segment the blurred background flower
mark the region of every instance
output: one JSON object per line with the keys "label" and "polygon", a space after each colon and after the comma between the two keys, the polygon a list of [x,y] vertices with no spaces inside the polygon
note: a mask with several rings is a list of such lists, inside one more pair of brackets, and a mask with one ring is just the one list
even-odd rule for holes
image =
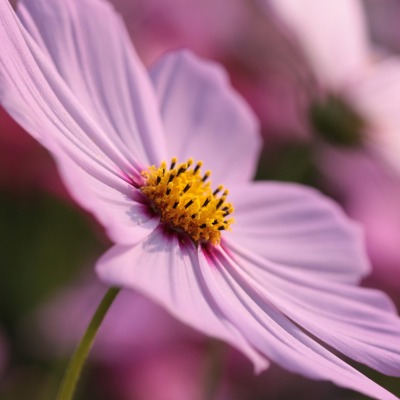
{"label": "blurred background flower", "polygon": [[[340,202],[348,214],[363,225],[374,272],[365,285],[383,288],[400,304],[400,186],[399,175],[400,89],[400,67],[396,58],[400,48],[400,6],[398,0],[331,2],[297,1],[183,0],[112,0],[122,15],[141,58],[149,66],[167,50],[186,47],[204,57],[216,60],[225,66],[235,87],[253,108],[261,122],[265,143],[257,178],[300,182],[318,187]],[[73,204],[62,185],[51,157],[0,109],[0,238],[2,257],[0,268],[0,399],[50,399],[55,392],[71,348],[77,341],[104,288],[91,276],[82,277],[109,244],[102,230],[93,219]],[[122,293],[102,329],[78,395],[80,399],[163,400],[197,399],[204,380],[204,366],[207,362],[208,340],[178,323],[153,304],[134,293]],[[234,350],[225,349],[225,367],[217,399],[291,399],[295,397],[315,399],[360,399],[365,397],[323,382],[312,382],[273,367],[261,376],[254,376],[250,363]],[[400,382],[365,369],[365,373],[400,396]]]}
{"label": "blurred background flower", "polygon": [[364,0],[364,2],[369,23],[369,28],[370,36],[374,44],[382,51],[389,53],[400,53],[400,28],[397,22],[400,16],[400,3],[396,0],[384,0],[377,2],[373,0]]}

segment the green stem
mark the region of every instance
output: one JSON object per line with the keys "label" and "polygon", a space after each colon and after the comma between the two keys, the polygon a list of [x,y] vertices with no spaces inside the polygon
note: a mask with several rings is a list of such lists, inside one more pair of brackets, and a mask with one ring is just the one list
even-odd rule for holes
{"label": "green stem", "polygon": [[109,308],[120,290],[120,288],[111,287],[105,294],[96,311],[90,323],[79,344],[71,358],[68,366],[65,372],[63,380],[58,393],[57,400],[72,400],[83,366],[87,358],[93,344],[96,334]]}
{"label": "green stem", "polygon": [[215,339],[210,339],[208,345],[207,353],[204,372],[204,380],[203,391],[204,389],[202,400],[214,400],[220,386],[220,382],[223,375],[224,365],[225,347],[223,343]]}

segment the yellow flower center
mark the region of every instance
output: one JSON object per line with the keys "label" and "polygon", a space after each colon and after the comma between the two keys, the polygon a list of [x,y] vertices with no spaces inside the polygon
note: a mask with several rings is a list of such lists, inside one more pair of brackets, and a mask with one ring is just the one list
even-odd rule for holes
{"label": "yellow flower center", "polygon": [[226,202],[228,192],[221,184],[213,192],[208,178],[212,175],[210,171],[206,171],[204,175],[201,174],[202,161],[194,165],[191,158],[186,163],[177,164],[177,159],[173,158],[168,170],[166,162],[162,162],[160,167],[151,166],[148,170],[141,172],[145,179],[145,185],[141,187],[141,191],[149,199],[154,210],[160,214],[161,222],[167,224],[171,229],[187,233],[195,244],[202,243],[209,243],[216,245],[220,243],[222,230],[230,230],[230,224],[235,221],[227,216],[234,211],[232,204]]}

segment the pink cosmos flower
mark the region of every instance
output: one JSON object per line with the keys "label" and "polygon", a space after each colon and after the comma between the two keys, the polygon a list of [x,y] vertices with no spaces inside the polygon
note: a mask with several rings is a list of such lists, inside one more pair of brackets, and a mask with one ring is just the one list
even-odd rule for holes
{"label": "pink cosmos flower", "polygon": [[[400,122],[398,104],[398,96],[400,84],[400,60],[396,57],[377,60],[370,44],[361,0],[342,0],[334,2],[327,0],[306,0],[300,4],[294,0],[261,0],[268,12],[272,12],[285,24],[301,45],[316,78],[317,86],[314,90],[314,98],[309,99],[314,104],[305,104],[304,115],[314,115],[306,120],[309,125],[309,130],[317,130],[336,145],[364,146],[375,153],[379,154],[399,171],[398,150],[400,142],[397,132]],[[327,111],[334,108],[340,125],[328,126],[332,121],[327,121]],[[346,137],[338,137],[339,133]]]}
{"label": "pink cosmos flower", "polygon": [[[17,17],[6,0],[0,0],[0,99],[7,111],[54,155],[65,183],[76,200],[98,218],[116,244],[98,262],[96,269],[101,279],[109,284],[136,289],[162,305],[180,320],[208,335],[222,339],[239,349],[251,359],[257,371],[265,369],[270,360],[309,378],[327,380],[381,399],[396,398],[360,373],[332,352],[331,348],[386,374],[398,375],[400,371],[400,321],[390,300],[381,292],[355,286],[369,270],[359,231],[332,202],[310,189],[277,183],[251,183],[259,148],[257,124],[245,104],[233,93],[220,69],[185,52],[167,55],[152,68],[149,77],[132,49],[123,25],[106,2],[97,0],[30,0],[20,2]],[[208,172],[201,174],[199,159],[212,171],[213,180],[229,186],[229,203],[224,187],[207,185]]]}
{"label": "pink cosmos flower", "polygon": [[[326,87],[335,87],[345,89],[345,83],[353,73],[358,73],[368,61],[368,39],[362,12],[362,3],[357,0],[340,0],[335,2],[312,0],[306,0],[301,4],[293,0],[260,0],[268,12],[273,12],[295,36],[304,51],[306,56],[319,80]],[[331,63],[340,60],[341,62]],[[318,31],[319,35],[315,35]]]}
{"label": "pink cosmos flower", "polygon": [[378,60],[368,38],[368,32],[361,2],[357,0],[324,1],[316,0],[305,0],[300,3],[292,0],[263,0],[267,13],[273,12],[284,24],[303,48],[317,82],[309,101],[297,112],[303,116],[304,130],[315,133],[316,137],[326,139],[318,141],[317,163],[323,178],[320,183],[326,191],[338,197],[351,217],[361,222],[366,229],[368,251],[374,266],[376,282],[397,291],[400,284],[398,269],[400,261],[400,238],[397,233],[400,227],[400,210],[398,206],[400,190],[400,165],[398,156],[400,149],[399,131],[400,127],[400,64],[398,56]]}

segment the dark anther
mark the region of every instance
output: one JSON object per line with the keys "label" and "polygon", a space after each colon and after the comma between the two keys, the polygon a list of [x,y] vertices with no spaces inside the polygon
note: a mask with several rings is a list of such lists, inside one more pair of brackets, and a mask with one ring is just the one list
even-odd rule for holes
{"label": "dark anther", "polygon": [[174,174],[170,174],[170,176],[168,182],[169,183],[174,179],[175,175]]}
{"label": "dark anther", "polygon": [[206,223],[202,223],[204,224],[200,225],[201,230],[202,229],[206,227],[207,226]]}
{"label": "dark anther", "polygon": [[195,202],[191,199],[189,202],[188,201],[184,207],[187,208],[192,204]]}
{"label": "dark anther", "polygon": [[179,175],[187,170],[187,167],[180,167],[178,171],[177,176],[179,176]]}
{"label": "dark anther", "polygon": [[169,186],[166,191],[166,195],[169,195],[171,191],[171,189]]}
{"label": "dark anther", "polygon": [[161,181],[161,177],[159,176],[157,176],[157,186]]}
{"label": "dark anther", "polygon": [[175,167],[176,163],[176,161],[174,160],[172,160],[170,167],[171,170]]}
{"label": "dark anther", "polygon": [[218,188],[214,190],[213,195],[215,196],[221,189],[219,186]]}
{"label": "dark anther", "polygon": [[212,224],[213,225],[214,225],[218,224],[218,220],[214,220]]}
{"label": "dark anther", "polygon": [[203,183],[204,182],[208,179],[209,175],[209,174],[206,173],[206,175],[205,173],[202,179]]}
{"label": "dark anther", "polygon": [[209,198],[207,198],[204,202],[202,206],[203,207],[205,207],[210,203],[211,199]]}
{"label": "dark anther", "polygon": [[176,201],[173,206],[174,209],[176,209],[177,205],[178,207],[179,201]]}
{"label": "dark anther", "polygon": [[220,199],[216,207],[216,209],[219,209],[222,204],[224,203],[225,199],[224,198],[220,198]]}
{"label": "dark anther", "polygon": [[218,229],[220,231],[225,230],[225,227],[223,226],[219,226]]}
{"label": "dark anther", "polygon": [[188,183],[183,190],[183,193],[185,193],[190,189],[191,185],[191,184]]}
{"label": "dark anther", "polygon": [[192,214],[191,217],[193,219],[197,217],[197,214],[195,213],[196,214]]}
{"label": "dark anther", "polygon": [[195,173],[200,169],[201,165],[199,162],[194,169],[194,173]]}

